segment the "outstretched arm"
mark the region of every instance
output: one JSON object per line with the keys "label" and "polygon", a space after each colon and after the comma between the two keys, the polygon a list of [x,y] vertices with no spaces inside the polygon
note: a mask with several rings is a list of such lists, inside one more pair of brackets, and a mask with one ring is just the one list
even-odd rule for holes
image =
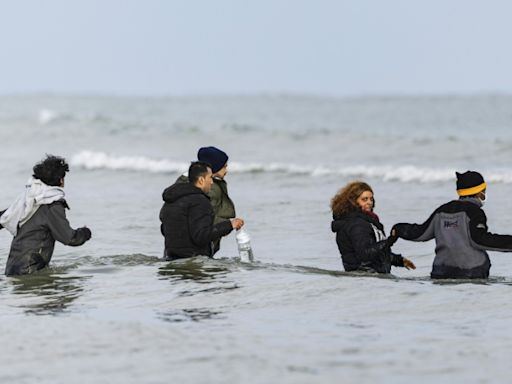
{"label": "outstretched arm", "polygon": [[512,236],[496,234],[488,232],[487,221],[486,216],[483,210],[481,210],[471,218],[469,223],[471,238],[474,243],[475,247],[486,250],[506,252],[512,252]]}
{"label": "outstretched arm", "polygon": [[[235,226],[232,221],[228,220],[213,225],[213,217],[209,209],[205,209],[204,204],[211,204],[205,201],[203,204],[199,204],[192,206],[189,210],[189,215],[188,219],[189,231],[192,237],[192,241],[196,244],[201,247],[207,246],[210,242],[228,234],[232,231]],[[235,220],[241,220],[239,219],[232,219]],[[237,225],[238,225],[238,221],[236,221]]]}
{"label": "outstretched arm", "polygon": [[68,246],[78,246],[83,244],[91,238],[91,232],[89,228],[85,227],[79,228],[75,230],[71,227],[66,217],[64,204],[57,202],[49,205],[48,216],[48,227],[54,239]]}
{"label": "outstretched arm", "polygon": [[391,237],[397,237],[413,241],[426,241],[430,240],[434,238],[434,232],[433,219],[437,211],[434,211],[431,215],[423,224],[417,224],[399,223],[394,225],[391,232]]}
{"label": "outstretched arm", "polygon": [[391,264],[395,266],[401,267],[405,267],[407,269],[416,269],[416,267],[414,263],[409,259],[402,256],[398,254],[391,253]]}

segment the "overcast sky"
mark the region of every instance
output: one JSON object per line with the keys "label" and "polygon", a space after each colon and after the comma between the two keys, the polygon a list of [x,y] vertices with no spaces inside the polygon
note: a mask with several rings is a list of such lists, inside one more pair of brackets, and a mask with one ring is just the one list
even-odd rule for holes
{"label": "overcast sky", "polygon": [[512,2],[493,0],[245,0],[0,0],[0,94],[40,92],[139,95],[290,93],[337,95],[455,93],[497,92],[512,93],[512,50],[509,45],[512,34]]}

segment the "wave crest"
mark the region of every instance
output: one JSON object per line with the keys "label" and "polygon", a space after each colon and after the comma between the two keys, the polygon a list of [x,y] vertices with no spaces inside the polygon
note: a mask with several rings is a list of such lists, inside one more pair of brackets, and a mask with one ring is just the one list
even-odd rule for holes
{"label": "wave crest", "polygon": [[[405,166],[382,165],[378,166],[368,165],[355,165],[338,168],[330,168],[323,166],[307,166],[285,163],[248,163],[230,162],[229,167],[231,173],[281,173],[291,175],[298,175],[315,177],[333,175],[344,177],[377,178],[386,181],[430,183],[453,181],[455,177],[455,168],[432,168],[409,165]],[[126,171],[160,173],[184,173],[188,168],[189,162],[177,162],[163,159],[157,160],[142,156],[114,156],[102,152],[82,151],[72,157],[71,164],[88,170],[103,169],[117,171]],[[512,183],[512,170],[502,170],[504,171],[487,174],[485,179],[497,183]]]}
{"label": "wave crest", "polygon": [[183,172],[188,169],[189,164],[184,162],[176,162],[165,160],[156,160],[141,156],[112,156],[102,152],[82,151],[72,157],[71,164],[89,170],[104,169],[118,171],[141,171],[155,173],[166,173]]}

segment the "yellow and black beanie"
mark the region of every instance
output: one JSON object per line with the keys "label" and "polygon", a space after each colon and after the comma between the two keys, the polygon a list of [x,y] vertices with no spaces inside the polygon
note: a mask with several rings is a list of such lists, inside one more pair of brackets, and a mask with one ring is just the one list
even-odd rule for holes
{"label": "yellow and black beanie", "polygon": [[477,194],[482,191],[486,189],[486,184],[481,174],[477,172],[473,171],[467,171],[464,173],[460,173],[456,172],[457,181],[456,182],[457,192],[459,196],[469,196]]}

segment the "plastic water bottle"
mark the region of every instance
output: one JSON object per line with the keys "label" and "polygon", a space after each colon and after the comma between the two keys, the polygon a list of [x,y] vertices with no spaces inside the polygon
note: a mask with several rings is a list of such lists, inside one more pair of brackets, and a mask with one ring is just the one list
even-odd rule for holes
{"label": "plastic water bottle", "polygon": [[243,229],[239,229],[241,230],[237,231],[236,238],[240,260],[243,262],[252,262],[254,259],[253,253],[250,241],[250,237],[248,233]]}

